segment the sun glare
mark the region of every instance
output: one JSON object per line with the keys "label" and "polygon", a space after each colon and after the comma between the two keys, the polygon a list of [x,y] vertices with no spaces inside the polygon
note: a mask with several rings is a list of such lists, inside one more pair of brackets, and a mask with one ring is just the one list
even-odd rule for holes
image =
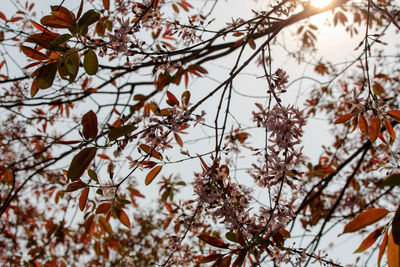
{"label": "sun glare", "polygon": [[311,0],[311,3],[310,1],[311,6],[313,6],[317,8],[321,8],[326,6],[330,4],[333,1],[331,0]]}

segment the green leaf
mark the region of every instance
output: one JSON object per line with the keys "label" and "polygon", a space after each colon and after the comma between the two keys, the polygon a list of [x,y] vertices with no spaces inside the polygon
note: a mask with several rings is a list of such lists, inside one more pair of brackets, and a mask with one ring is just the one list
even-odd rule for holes
{"label": "green leaf", "polygon": [[382,186],[391,186],[400,185],[400,174],[392,174],[388,176],[384,179],[384,180],[382,184]]}
{"label": "green leaf", "polygon": [[81,34],[86,34],[88,30],[88,26],[94,23],[100,19],[100,14],[94,10],[92,9],[93,10],[89,10],[82,15],[78,22],[78,26]]}
{"label": "green leaf", "polygon": [[98,177],[95,171],[94,171],[90,169],[87,171],[89,177],[97,183],[98,183]]}
{"label": "green leaf", "polygon": [[228,240],[233,242],[238,243],[236,236],[237,235],[231,232],[227,232],[225,235],[225,236],[227,239]]}
{"label": "green leaf", "polygon": [[111,142],[117,139],[122,136],[124,136],[131,133],[132,132],[137,129],[137,127],[133,125],[124,125],[126,126],[122,126],[115,128],[113,128],[109,131],[108,136]]}
{"label": "green leaf", "polygon": [[71,183],[67,186],[66,192],[72,192],[78,190],[87,186],[87,184],[79,180],[79,181]]}
{"label": "green leaf", "polygon": [[80,178],[95,156],[97,151],[97,147],[90,147],[84,149],[77,154],[72,160],[69,168],[68,171],[67,177],[73,181],[74,181]]}
{"label": "green leaf", "polygon": [[36,79],[37,84],[40,89],[46,89],[52,86],[53,83],[57,72],[57,69],[58,65],[55,61],[54,63],[50,63],[41,67],[40,68],[37,75],[37,81]]}
{"label": "green leaf", "polygon": [[84,64],[83,62],[84,68],[85,70],[88,75],[94,75],[97,73],[98,69],[98,61],[96,53],[91,49],[89,49],[85,55],[84,60]]}
{"label": "green leaf", "polygon": [[62,35],[61,35],[49,43],[48,49],[50,50],[54,50],[55,48],[61,44],[65,43],[67,41],[74,36],[70,35],[71,34],[64,34]]}

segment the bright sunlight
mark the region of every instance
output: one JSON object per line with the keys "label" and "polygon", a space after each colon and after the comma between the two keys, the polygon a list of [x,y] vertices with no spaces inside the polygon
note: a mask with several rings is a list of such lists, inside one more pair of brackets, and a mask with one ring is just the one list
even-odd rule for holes
{"label": "bright sunlight", "polygon": [[315,7],[320,8],[324,7],[331,3],[333,1],[331,0],[311,0],[310,4]]}

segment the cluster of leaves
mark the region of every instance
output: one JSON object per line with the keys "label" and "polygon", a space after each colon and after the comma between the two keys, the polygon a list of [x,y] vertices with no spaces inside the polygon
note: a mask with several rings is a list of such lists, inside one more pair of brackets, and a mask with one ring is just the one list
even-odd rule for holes
{"label": "cluster of leaves", "polygon": [[[155,264],[162,266],[240,266],[289,263],[303,266],[313,261],[334,266],[343,266],[316,251],[330,224],[345,224],[342,234],[355,233],[379,224],[362,242],[354,253],[368,252],[375,245],[378,250],[378,267],[386,250],[388,266],[400,265],[400,209],[397,188],[400,184],[397,125],[400,121],[400,71],[395,56],[394,71],[388,69],[388,59],[379,52],[372,75],[369,70],[373,56],[372,46],[385,44],[380,39],[391,24],[400,29],[393,15],[400,11],[394,2],[385,0],[356,5],[344,0],[335,0],[325,8],[316,8],[303,1],[281,1],[253,11],[253,18],[236,18],[216,30],[212,28],[214,6],[203,5],[187,0],[159,1],[82,1],[69,8],[63,1],[50,7],[50,14],[36,18],[35,3],[16,1],[17,11],[11,16],[0,11],[0,57],[0,83],[7,85],[0,96],[1,121],[5,126],[0,131],[0,227],[0,262],[6,265],[49,266],[148,266]],[[307,112],[286,103],[281,96],[287,92],[288,76],[282,68],[273,72],[272,62],[278,60],[273,52],[282,31],[291,31],[294,23],[293,39],[299,42],[300,50],[288,52],[302,64],[308,64],[308,52],[316,52],[322,26],[309,23],[309,17],[332,9],[332,27],[343,27],[353,37],[366,30],[358,48],[364,47],[359,57],[342,69],[322,59],[312,66],[317,78],[329,77],[328,83],[318,82],[305,102]],[[251,122],[238,119],[248,110],[233,106],[236,90],[234,86],[240,75],[257,57],[263,80],[262,94],[268,98],[265,107],[257,103]],[[316,114],[329,114],[335,140],[331,146],[325,145],[317,163],[307,162],[300,149],[306,115],[309,119]],[[196,88],[197,81],[206,77],[219,80],[210,69],[225,61],[225,56],[236,57],[226,78],[213,88]],[[9,72],[14,61],[7,47],[17,47],[28,64],[22,68],[20,77]],[[209,144],[196,146],[202,139],[190,140],[201,126],[206,133]],[[314,234],[307,246],[295,240],[300,227],[307,234]],[[249,167],[244,184],[237,174],[243,162]],[[259,199],[246,187],[251,184],[266,193]],[[200,162],[201,170],[186,167],[191,160]],[[350,77],[344,71],[361,61]],[[258,132],[252,128],[261,128],[264,142],[258,144]],[[213,137],[205,131],[211,128]],[[370,34],[373,29],[382,33]]]}

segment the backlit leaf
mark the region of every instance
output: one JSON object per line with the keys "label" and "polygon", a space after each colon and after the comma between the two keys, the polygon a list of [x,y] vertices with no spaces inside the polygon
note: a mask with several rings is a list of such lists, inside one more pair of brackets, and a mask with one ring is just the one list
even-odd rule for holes
{"label": "backlit leaf", "polygon": [[379,249],[378,261],[377,264],[378,262],[378,267],[380,267],[380,265],[381,259],[386,249],[388,238],[388,231],[386,230]]}
{"label": "backlit leaf", "polygon": [[175,94],[174,96],[171,92],[167,91],[166,93],[167,95],[168,101],[167,99],[167,104],[173,107],[173,106],[178,105],[179,105],[179,102],[175,96]]}
{"label": "backlit leaf", "polygon": [[108,137],[110,141],[113,141],[121,137],[129,134],[137,129],[137,127],[133,125],[124,125],[126,126],[122,126],[114,128],[111,129],[108,134]]}
{"label": "backlit leaf", "polygon": [[33,49],[29,47],[23,46],[21,46],[21,49],[24,54],[29,57],[38,60],[46,60],[49,58],[44,54],[42,53],[37,50]]}
{"label": "backlit leaf", "polygon": [[68,185],[65,191],[68,192],[72,192],[78,190],[87,186],[87,184],[79,180],[79,181],[71,183]]}
{"label": "backlit leaf", "polygon": [[127,227],[130,228],[131,224],[130,226],[130,220],[126,213],[121,209],[118,212],[118,217],[122,224],[123,224]]}
{"label": "backlit leaf", "polygon": [[374,116],[374,117],[371,121],[369,128],[369,136],[372,143],[374,143],[378,137],[380,132],[380,119],[376,116]]}
{"label": "backlit leaf", "polygon": [[344,227],[343,234],[345,233],[349,233],[357,231],[382,219],[387,215],[390,211],[384,208],[373,208],[359,214]]}
{"label": "backlit leaf", "polygon": [[400,245],[400,204],[399,206],[396,211],[396,212],[392,221],[392,229],[393,241],[398,245]]}
{"label": "backlit leaf", "polygon": [[83,211],[86,205],[88,197],[89,191],[89,187],[86,187],[82,192],[79,199],[79,207],[81,211]]}
{"label": "backlit leaf", "polygon": [[351,119],[354,115],[353,113],[348,113],[340,117],[334,121],[334,124],[338,124],[343,123]]}
{"label": "backlit leaf", "polygon": [[89,177],[97,183],[98,183],[98,178],[96,172],[90,169],[87,171]]}
{"label": "backlit leaf", "polygon": [[30,91],[30,94],[32,98],[36,95],[39,90],[39,88],[37,84],[37,78],[35,77],[34,81],[32,83]]}
{"label": "backlit leaf", "polygon": [[94,75],[97,73],[98,69],[98,61],[96,53],[91,49],[89,49],[85,55],[84,58],[84,64],[83,62],[84,68],[85,70],[88,75]]}
{"label": "backlit leaf", "polygon": [[392,140],[395,140],[396,139],[396,135],[392,126],[389,120],[385,119],[384,121],[385,125],[385,127],[388,133]]}
{"label": "backlit leaf", "polygon": [[224,243],[221,239],[211,236],[203,234],[202,234],[198,236],[198,238],[206,243],[215,247],[224,248],[228,248],[229,246],[228,244]]}
{"label": "backlit leaf", "polygon": [[246,250],[241,250],[240,249],[239,254],[234,262],[233,261],[232,267],[241,267],[243,265],[247,252]]}
{"label": "backlit leaf", "polygon": [[103,3],[104,9],[108,10],[110,7],[110,0],[103,0]]}
{"label": "backlit leaf", "polygon": [[362,252],[367,249],[374,244],[374,243],[382,233],[382,232],[384,229],[384,227],[380,227],[372,232],[365,238],[357,249],[354,253],[358,253]]}
{"label": "backlit leaf", "polygon": [[400,185],[400,174],[396,173],[390,175],[385,178],[382,184],[382,186],[391,186]]}
{"label": "backlit leaf", "polygon": [[399,267],[400,265],[400,246],[395,243],[393,239],[392,230],[391,230],[388,237],[387,252],[387,257],[388,267]]}
{"label": "backlit leaf", "polygon": [[86,27],[94,23],[100,19],[100,14],[93,9],[91,9],[84,13],[81,18],[80,18],[78,22],[78,26],[82,28],[82,27]]}
{"label": "backlit leaf", "polygon": [[400,110],[390,110],[386,113],[395,120],[399,122],[400,122]]}
{"label": "backlit leaf", "polygon": [[256,49],[256,45],[253,38],[250,37],[248,40],[248,43],[251,49],[255,50]]}
{"label": "backlit leaf", "polygon": [[47,15],[49,16],[44,16],[40,21],[42,25],[53,28],[58,28],[62,29],[64,28],[68,28],[72,27],[72,24],[56,16],[52,15]]}
{"label": "backlit leaf", "polygon": [[219,259],[222,255],[220,254],[215,253],[217,254],[212,254],[205,257],[201,258],[200,263],[206,263],[215,261]]}
{"label": "backlit leaf", "polygon": [[188,91],[184,91],[182,94],[181,98],[181,102],[186,106],[187,106],[190,100],[191,93]]}
{"label": "backlit leaf", "polygon": [[90,111],[83,115],[81,122],[83,128],[82,133],[85,139],[94,139],[97,137],[98,131],[98,122],[97,118],[96,113],[91,110]]}
{"label": "backlit leaf", "polygon": [[55,62],[56,63],[50,63],[41,67],[40,68],[37,75],[37,84],[40,89],[46,89],[52,86],[53,83],[57,72],[57,65],[59,65]]}
{"label": "backlit leaf", "polygon": [[96,210],[96,214],[106,213],[107,212],[111,209],[112,205],[109,203],[103,203],[99,205]]}
{"label": "backlit leaf", "polygon": [[76,155],[75,156],[72,160],[69,168],[67,177],[73,181],[74,181],[81,177],[86,169],[88,167],[95,156],[97,151],[97,147],[87,147],[89,148],[85,148]]}
{"label": "backlit leaf", "polygon": [[146,185],[149,185],[160,172],[162,168],[162,167],[163,166],[159,165],[155,167],[146,175],[145,182]]}

